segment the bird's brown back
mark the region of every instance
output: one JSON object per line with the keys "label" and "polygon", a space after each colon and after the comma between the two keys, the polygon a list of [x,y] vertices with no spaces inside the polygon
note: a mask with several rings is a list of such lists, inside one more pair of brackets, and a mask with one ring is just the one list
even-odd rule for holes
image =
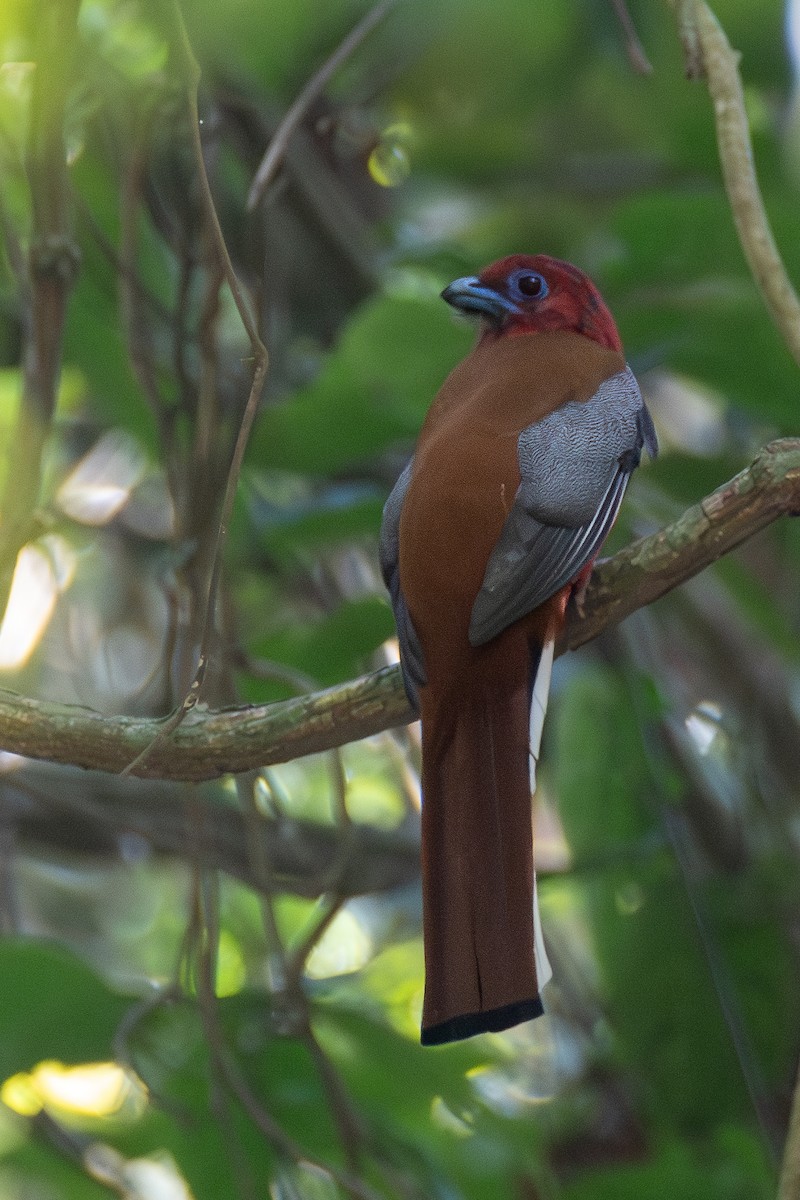
{"label": "bird's brown back", "polygon": [[438,674],[437,660],[445,671],[454,657],[471,654],[467,636],[470,614],[490,555],[512,505],[520,480],[516,441],[522,429],[569,401],[588,401],[603,381],[625,367],[623,356],[583,336],[567,332],[548,332],[497,338],[487,334],[447,378],[431,406],[417,444],[412,478],[404,501],[400,529],[400,583],[429,668]]}

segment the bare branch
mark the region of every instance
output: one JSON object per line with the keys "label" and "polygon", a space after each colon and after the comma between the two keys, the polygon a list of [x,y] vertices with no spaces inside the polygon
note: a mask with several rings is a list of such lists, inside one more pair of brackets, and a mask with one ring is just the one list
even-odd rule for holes
{"label": "bare branch", "polygon": [[328,895],[331,860],[340,859],[343,835],[352,849],[337,876],[337,892],[344,898],[388,890],[415,881],[419,868],[419,844],[414,828],[386,831],[355,822],[344,836],[339,826],[278,814],[267,816],[221,803],[218,794],[193,791],[188,805],[186,788],[172,783],[124,779],[98,773],[70,772],[51,764],[28,762],[3,775],[6,823],[13,823],[19,846],[49,846],[61,844],[81,845],[83,855],[107,857],[109,843],[122,834],[139,835],[159,854],[186,858],[189,854],[206,869],[225,871],[262,896],[287,891],[313,900]]}
{"label": "bare branch", "polygon": [[280,122],[256,172],[248,195],[247,208],[251,212],[258,206],[280,165],[292,136],[313,102],[322,92],[339,67],[353,54],[372,30],[386,15],[397,0],[380,0],[349,33],[303,88]]}
{"label": "bare branch", "polygon": [[800,365],[800,302],[785,269],[768,220],[755,171],[743,90],[738,66],[740,55],[732,49],[715,15],[703,0],[696,0],[692,9],[682,0],[677,11],[687,59],[687,72],[692,77],[705,73],[714,108],[718,145],[724,180],[739,237],[745,256],[771,316],[796,362]]}
{"label": "bare branch", "polygon": [[[634,543],[596,568],[585,598],[582,615],[572,611],[560,651],[577,647],[693,576],[782,515],[800,515],[800,439],[785,439],[768,444],[750,466],[662,530]],[[199,781],[280,762],[348,743],[413,720],[397,669],[392,667],[320,692],[274,704],[192,713],[192,718],[172,733],[169,743],[158,741],[134,773],[143,777]],[[108,718],[84,709],[40,701],[0,692],[0,743],[8,751],[30,757],[117,773],[152,743],[164,726],[157,720],[134,718]]]}
{"label": "bare branch", "polygon": [[640,75],[650,75],[653,69],[642,44],[625,0],[611,0],[614,9],[625,38],[626,49],[631,67]]}

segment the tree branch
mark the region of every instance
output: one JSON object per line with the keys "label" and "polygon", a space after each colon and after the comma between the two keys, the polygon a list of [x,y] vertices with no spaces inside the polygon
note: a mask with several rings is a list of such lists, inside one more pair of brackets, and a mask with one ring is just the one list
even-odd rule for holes
{"label": "tree branch", "polygon": [[742,248],[770,315],[796,362],[800,365],[800,301],[789,278],[771,229],[756,175],[742,83],[739,71],[740,54],[732,49],[718,20],[704,0],[680,0],[677,6],[680,31],[690,78],[704,73],[713,103],[719,153],[725,186]]}
{"label": "tree branch", "polygon": [[[120,834],[139,835],[157,853],[183,858],[194,856],[206,869],[223,870],[257,892],[280,890],[315,899],[329,891],[332,863],[338,863],[337,891],[344,898],[387,890],[414,882],[419,872],[419,838],[413,827],[388,831],[353,822],[344,835],[340,826],[281,814],[249,820],[247,814],[223,801],[215,788],[193,790],[188,804],[186,789],[176,783],[127,779],[27,761],[17,770],[4,772],[4,818],[16,828],[20,846],[57,847],[61,850],[79,848],[82,856],[107,862],[117,854],[112,848]],[[260,870],[253,850],[267,859],[268,871]],[[343,836],[347,839],[347,857],[342,854]]]}
{"label": "tree branch", "polygon": [[[559,652],[576,648],[690,578],[779,517],[800,514],[800,439],[783,439],[766,445],[751,465],[662,530],[637,541],[596,567],[580,614],[572,610]],[[149,778],[199,781],[280,762],[341,745],[409,722],[414,718],[403,691],[398,668],[391,667],[329,689],[279,703],[216,711],[196,710],[166,743],[159,741],[134,773]],[[4,749],[24,756],[117,773],[155,739],[164,723],[155,720],[124,717],[109,718],[85,709],[40,701],[0,692],[0,743]]]}
{"label": "tree branch", "polygon": [[611,0],[612,5],[624,36],[629,61],[634,71],[645,76],[652,74],[653,68],[648,58],[640,39],[625,0]]}

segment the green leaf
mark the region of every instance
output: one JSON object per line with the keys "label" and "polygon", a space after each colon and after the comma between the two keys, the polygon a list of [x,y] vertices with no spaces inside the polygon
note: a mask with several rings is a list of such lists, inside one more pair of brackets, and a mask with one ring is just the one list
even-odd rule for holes
{"label": "green leaf", "polygon": [[134,377],[130,362],[120,336],[118,312],[113,301],[115,282],[109,277],[107,287],[99,286],[96,278],[82,275],[69,305],[65,342],[65,360],[82,370],[91,391],[91,406],[104,425],[116,424],[132,432],[152,450],[157,446],[153,419]]}
{"label": "green leaf", "polygon": [[380,526],[384,498],[376,495],[373,488],[334,485],[323,493],[272,514],[272,519],[267,518],[261,530],[261,539],[270,556],[282,564],[293,565],[314,552],[369,535],[376,536]]}
{"label": "green leaf", "polygon": [[[368,658],[383,642],[394,635],[394,622],[388,601],[376,595],[356,601],[345,602],[331,615],[313,623],[296,621],[256,641],[253,651],[272,661],[287,664],[310,676],[324,686],[352,677],[366,669]],[[251,699],[255,701],[262,694],[257,684],[250,682],[247,686]]]}
{"label": "green leaf", "polygon": [[308,388],[264,411],[250,445],[250,460],[264,466],[321,474],[344,471],[397,441],[414,439],[424,414],[449,370],[468,347],[472,335],[462,326],[456,325],[443,302],[392,296],[371,300],[351,319],[318,380]]}
{"label": "green leaf", "polygon": [[0,1028],[4,1032],[0,1042],[0,1079],[31,1068],[43,1060],[54,1059],[70,1064],[107,1060],[112,1056],[113,1038],[120,1021],[132,1000],[112,992],[95,972],[69,951],[53,943],[19,938],[0,939]]}
{"label": "green leaf", "polygon": [[551,763],[558,795],[560,814],[569,843],[578,861],[585,858],[596,861],[630,847],[653,832],[653,817],[640,800],[648,772],[635,715],[617,676],[613,672],[594,666],[573,672],[554,707],[546,732],[548,751],[547,761]]}
{"label": "green leaf", "polygon": [[748,1111],[749,1101],[722,1007],[709,972],[690,899],[664,825],[656,818],[664,801],[657,782],[651,781],[643,758],[641,733],[626,693],[610,671],[592,667],[571,680],[555,714],[555,772],[563,825],[581,871],[574,884],[596,950],[604,999],[612,1019],[620,1055],[645,1083],[645,1096],[655,1116],[658,1111],[701,1132],[725,1115],[735,1119]]}
{"label": "green leaf", "polygon": [[770,1200],[774,1195],[775,1181],[763,1152],[749,1131],[738,1127],[726,1127],[719,1135],[718,1144],[699,1143],[685,1138],[660,1142],[644,1161],[592,1172],[563,1190],[564,1200],[641,1200],[645,1197],[678,1197],[682,1200]]}

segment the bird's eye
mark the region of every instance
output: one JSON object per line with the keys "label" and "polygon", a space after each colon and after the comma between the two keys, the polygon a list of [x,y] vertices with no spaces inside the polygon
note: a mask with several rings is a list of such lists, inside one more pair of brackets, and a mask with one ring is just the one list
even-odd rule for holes
{"label": "bird's eye", "polygon": [[513,282],[516,288],[521,294],[527,298],[540,298],[545,296],[548,291],[548,286],[544,278],[541,274],[534,272],[521,272]]}

